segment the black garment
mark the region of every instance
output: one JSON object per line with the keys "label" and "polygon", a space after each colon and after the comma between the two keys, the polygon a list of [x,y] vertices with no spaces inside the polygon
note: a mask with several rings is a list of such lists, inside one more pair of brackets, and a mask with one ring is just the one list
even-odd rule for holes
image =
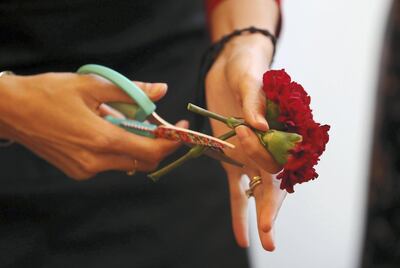
{"label": "black garment", "polygon": [[384,48],[382,76],[377,97],[377,111],[373,150],[373,155],[371,169],[368,211],[364,251],[362,265],[363,268],[396,268],[400,267],[400,2],[394,0]]}
{"label": "black garment", "polygon": [[[231,228],[227,185],[224,173],[217,162],[204,157],[186,164],[155,184],[150,182],[144,175],[127,176],[122,172],[107,172],[85,182],[76,182],[64,176],[61,172],[19,145],[0,150],[0,267],[208,267],[248,267],[246,252],[236,246]],[[201,55],[207,44],[201,1],[173,0],[143,1],[87,0],[1,0],[0,5],[0,69],[10,69],[20,74],[29,74],[49,71],[74,71],[84,63],[98,63],[114,68],[134,79],[145,81],[163,81],[169,83],[169,93],[158,105],[158,113],[171,122],[184,118],[193,118],[186,110],[186,104],[193,98],[197,71]],[[182,151],[171,157],[166,162],[176,158]]]}

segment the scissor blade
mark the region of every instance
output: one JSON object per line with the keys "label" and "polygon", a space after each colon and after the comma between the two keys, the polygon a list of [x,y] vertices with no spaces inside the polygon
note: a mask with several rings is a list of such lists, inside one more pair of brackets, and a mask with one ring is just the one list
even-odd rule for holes
{"label": "scissor blade", "polygon": [[169,124],[167,125],[161,125],[156,129],[154,133],[156,137],[165,138],[167,139],[178,140],[188,143],[214,148],[235,148],[235,146],[228,142],[206,134],[187,129],[181,128]]}
{"label": "scissor blade", "polygon": [[217,152],[213,149],[211,149],[207,148],[204,152],[204,154],[214,159],[225,162],[232,165],[237,166],[242,168],[244,165],[241,163],[226,155],[222,150]]}

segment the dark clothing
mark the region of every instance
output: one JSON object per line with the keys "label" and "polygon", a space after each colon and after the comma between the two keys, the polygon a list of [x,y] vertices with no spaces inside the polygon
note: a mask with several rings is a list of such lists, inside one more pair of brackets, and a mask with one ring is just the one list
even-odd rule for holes
{"label": "dark clothing", "polygon": [[377,99],[377,115],[375,119],[375,128],[369,192],[369,201],[364,250],[362,265],[363,268],[396,268],[400,267],[400,2],[394,0],[383,53],[383,65],[381,79]]}
{"label": "dark clothing", "polygon": [[[79,182],[71,180],[49,164],[21,146],[15,145],[0,150],[0,267],[214,267],[248,267],[246,252],[236,246],[231,228],[228,189],[224,173],[218,162],[204,157],[186,164],[162,179],[157,183],[152,183],[143,175],[127,176],[122,172],[107,172],[87,181]],[[1,0],[0,5],[0,70],[10,69],[20,74],[31,74],[49,71],[75,71],[79,66],[89,63],[105,64],[136,80],[168,82],[170,92],[158,105],[158,113],[171,122],[184,118],[194,119],[186,110],[186,105],[193,97],[200,57],[207,44],[201,1],[173,0],[143,1],[87,0]],[[170,162],[183,152],[182,150],[165,161]]]}

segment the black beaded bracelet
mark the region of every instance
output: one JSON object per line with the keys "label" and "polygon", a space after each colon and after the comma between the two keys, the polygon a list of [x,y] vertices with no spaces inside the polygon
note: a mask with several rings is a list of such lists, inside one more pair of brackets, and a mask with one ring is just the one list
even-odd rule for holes
{"label": "black beaded bracelet", "polygon": [[[262,34],[271,40],[273,47],[273,53],[272,60],[275,54],[275,50],[277,39],[272,33],[265,29],[262,29],[251,26],[251,27],[236,30],[224,36],[218,41],[210,46],[205,52],[202,58],[200,66],[198,84],[195,101],[199,106],[204,107],[205,105],[205,82],[206,76],[208,72],[211,68],[215,61],[218,56],[223,49],[226,43],[230,41],[233,37],[239,36],[245,33],[249,33],[251,34],[258,33]],[[204,117],[197,115],[195,117],[195,128],[199,130],[204,126]]]}

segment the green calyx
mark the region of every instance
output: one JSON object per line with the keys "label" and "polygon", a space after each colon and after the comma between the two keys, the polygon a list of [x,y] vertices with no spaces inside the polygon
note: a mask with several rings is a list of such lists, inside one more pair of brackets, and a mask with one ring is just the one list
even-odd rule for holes
{"label": "green calyx", "polygon": [[271,154],[278,164],[283,165],[287,162],[291,151],[296,145],[298,143],[302,142],[302,136],[298,134],[276,130],[271,129],[264,133],[258,132],[257,134],[261,142],[264,146]]}

